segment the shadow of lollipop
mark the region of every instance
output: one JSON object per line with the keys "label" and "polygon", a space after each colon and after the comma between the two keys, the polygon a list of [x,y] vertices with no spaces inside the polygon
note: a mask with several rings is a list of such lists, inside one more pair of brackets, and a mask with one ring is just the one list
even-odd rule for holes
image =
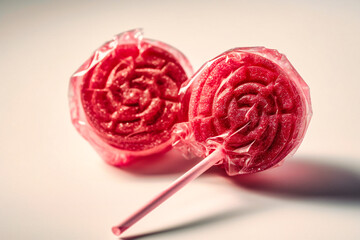
{"label": "shadow of lollipop", "polygon": [[178,153],[174,151],[169,151],[168,153],[162,154],[146,157],[148,158],[140,159],[126,167],[122,167],[121,170],[129,173],[134,175],[148,177],[159,175],[174,175],[184,173],[199,162],[202,159],[193,157],[188,159],[184,157]]}
{"label": "shadow of lollipop", "polygon": [[[255,174],[242,175],[230,177],[220,167],[213,167],[204,174],[211,174],[223,177],[235,185],[248,190],[258,192],[276,197],[284,198],[305,199],[333,200],[351,203],[360,204],[360,175],[353,170],[338,166],[321,163],[315,159],[294,159],[286,162],[283,166]],[[131,236],[120,238],[126,240],[143,238],[173,232],[202,227],[208,225],[215,224],[216,222],[241,216],[258,211],[259,209],[263,210],[265,209],[260,207],[255,211],[253,208],[245,210],[242,208],[235,208],[200,218],[174,226],[159,230]]]}
{"label": "shadow of lollipop", "polygon": [[174,232],[179,232],[199,228],[204,227],[208,227],[208,225],[215,224],[221,221],[229,220],[234,219],[240,216],[241,217],[245,215],[250,215],[267,208],[267,206],[257,207],[258,208],[251,207],[246,209],[238,207],[238,208],[231,209],[224,211],[220,211],[216,213],[206,216],[198,217],[191,221],[183,223],[170,227],[154,231],[139,234],[125,237],[120,237],[119,240],[129,240],[146,238],[148,237],[166,234]]}
{"label": "shadow of lollipop", "polygon": [[[345,168],[312,161],[300,160],[293,160],[287,162],[282,166],[277,168],[271,169],[267,171],[255,174],[241,175],[233,177],[225,177],[230,181],[235,184],[253,191],[258,191],[273,195],[296,198],[311,198],[331,200],[345,200],[360,204],[360,174],[350,169]],[[222,172],[218,172],[224,176]]]}

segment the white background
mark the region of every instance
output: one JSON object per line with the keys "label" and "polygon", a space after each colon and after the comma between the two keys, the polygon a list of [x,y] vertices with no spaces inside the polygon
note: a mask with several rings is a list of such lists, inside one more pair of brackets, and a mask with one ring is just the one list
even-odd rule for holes
{"label": "white background", "polygon": [[311,88],[314,115],[305,139],[295,156],[281,167],[251,176],[228,178],[214,169],[192,183],[125,233],[125,237],[141,236],[148,239],[360,239],[360,20],[360,2],[347,0],[339,1],[177,1],[0,1],[0,239],[115,239],[109,228],[120,221],[176,178],[180,173],[161,173],[151,170],[148,174],[114,168],[105,164],[85,140],[80,137],[70,122],[67,95],[69,77],[90,55],[94,50],[117,33],[138,27],[144,27],[146,37],[162,40],[182,50],[197,70],[203,63],[230,48],[248,46],[264,46],[277,49],[286,55]]}

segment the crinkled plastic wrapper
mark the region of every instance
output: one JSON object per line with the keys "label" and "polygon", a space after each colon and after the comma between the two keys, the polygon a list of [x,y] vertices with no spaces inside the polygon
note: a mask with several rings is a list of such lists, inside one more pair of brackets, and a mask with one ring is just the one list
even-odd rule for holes
{"label": "crinkled plastic wrapper", "polygon": [[185,152],[191,152],[204,158],[216,149],[222,148],[222,159],[218,164],[222,165],[229,175],[233,175],[259,172],[278,165],[296,151],[303,139],[312,114],[309,88],[284,55],[275,50],[259,47],[238,48],[227,51],[205,64],[182,86],[180,93],[183,99],[183,110],[188,117],[188,121],[176,125],[174,131],[179,140],[174,145]]}
{"label": "crinkled plastic wrapper", "polygon": [[72,122],[80,134],[90,143],[107,163],[117,166],[125,166],[138,159],[161,154],[172,148],[173,138],[171,130],[174,124],[184,120],[180,111],[181,107],[178,92],[181,86],[192,73],[192,68],[189,62],[181,52],[162,42],[144,38],[141,30],[137,29],[119,34],[96,50],[92,56],[75,72],[70,81],[69,92],[70,109]]}

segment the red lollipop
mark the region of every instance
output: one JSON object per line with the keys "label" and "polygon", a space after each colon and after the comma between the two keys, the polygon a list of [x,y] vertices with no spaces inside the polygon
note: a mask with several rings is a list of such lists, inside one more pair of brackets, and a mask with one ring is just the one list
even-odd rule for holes
{"label": "red lollipop", "polygon": [[267,49],[263,47],[256,47],[252,48],[239,48],[228,51],[203,65],[200,69],[183,87],[180,92],[184,94],[183,101],[185,112],[188,112],[189,122],[178,124],[175,132],[195,153],[207,157],[174,182],[166,189],[151,201],[121,223],[112,229],[115,235],[119,235],[140,219],[167,199],[184,186],[215,164],[222,164],[229,175],[258,172],[277,165],[287,157],[295,152],[303,139],[312,114],[309,91],[308,87],[284,55],[280,54],[275,50]]}
{"label": "red lollipop", "polygon": [[108,164],[119,166],[126,165],[134,160],[162,153],[170,149],[173,141],[171,131],[174,124],[182,120],[182,116],[179,112],[181,108],[178,92],[181,85],[192,72],[191,66],[183,54],[174,48],[164,43],[143,38],[142,32],[138,30],[133,30],[118,35],[95,51],[92,57],[84,63],[71,79],[70,86],[70,105],[72,121],[74,125],[83,137],[88,140]]}
{"label": "red lollipop", "polygon": [[297,149],[303,138],[311,116],[310,97],[308,87],[283,54],[279,54],[276,50],[267,49],[263,47],[255,47],[253,48],[237,48],[224,53],[205,65],[191,81],[191,90],[187,95],[189,102],[189,121],[196,141],[206,154],[221,146],[225,154],[222,162],[229,175],[258,172],[276,165]]}

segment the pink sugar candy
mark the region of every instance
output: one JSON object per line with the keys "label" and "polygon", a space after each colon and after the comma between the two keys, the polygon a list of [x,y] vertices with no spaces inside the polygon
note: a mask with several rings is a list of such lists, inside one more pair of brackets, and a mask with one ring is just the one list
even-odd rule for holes
{"label": "pink sugar candy", "polygon": [[171,127],[182,119],[180,112],[181,107],[178,94],[181,85],[192,72],[192,68],[185,56],[173,47],[161,42],[144,39],[141,30],[133,30],[119,35],[96,50],[92,57],[84,63],[71,79],[70,86],[70,105],[72,122],[83,137],[88,140],[105,161],[112,165],[119,166],[127,165],[135,160],[161,154],[171,149],[172,140]]}
{"label": "pink sugar candy", "polygon": [[204,65],[194,76],[186,86],[188,87],[184,100],[189,102],[188,112],[190,125],[195,139],[203,152],[208,154],[220,145],[225,153],[222,163],[229,175],[259,172],[279,164],[284,158],[294,153],[302,141],[312,114],[310,99],[309,88],[284,55],[273,50],[262,47],[254,47],[252,48],[238,48],[227,51]]}

